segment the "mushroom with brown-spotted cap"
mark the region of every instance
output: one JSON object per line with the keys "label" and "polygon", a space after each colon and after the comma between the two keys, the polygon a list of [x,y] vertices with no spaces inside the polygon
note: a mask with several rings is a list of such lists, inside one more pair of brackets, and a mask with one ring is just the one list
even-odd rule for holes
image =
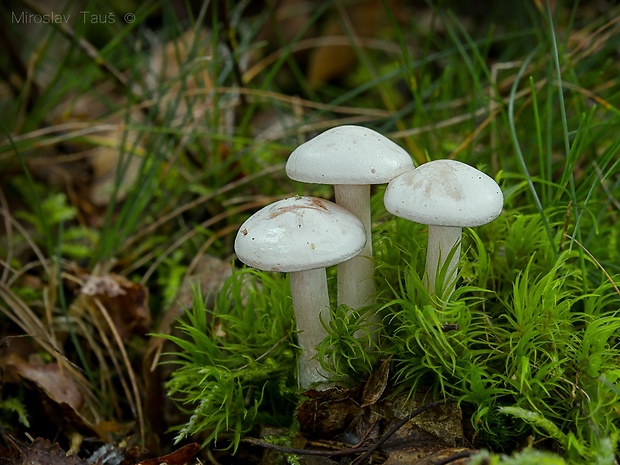
{"label": "mushroom with brown-spotted cap", "polygon": [[366,245],[363,251],[356,257],[339,265],[338,270],[338,304],[345,304],[355,309],[373,302],[375,294],[374,272],[371,231],[370,196],[370,185],[386,183],[395,177],[413,168],[412,159],[406,151],[388,138],[369,128],[353,125],[343,125],[328,130],[302,144],[291,153],[286,165],[286,172],[291,179],[307,183],[334,184],[335,202],[350,211],[361,220],[367,234]]}
{"label": "mushroom with brown-spotted cap", "polygon": [[[453,292],[457,275],[462,228],[483,225],[493,220],[500,214],[503,207],[503,196],[500,188],[494,180],[484,173],[464,163],[452,160],[434,160],[426,163],[411,171],[398,176],[389,183],[384,196],[384,203],[387,210],[395,215],[409,220],[428,225],[428,244],[426,262],[425,284],[429,292],[448,298]],[[454,248],[454,252],[446,270],[443,289],[436,289],[436,278]]]}
{"label": "mushroom with brown-spotted cap", "polygon": [[366,233],[360,220],[348,211],[332,202],[319,198],[297,196],[278,201],[264,207],[249,218],[242,224],[236,237],[234,246],[238,258],[247,265],[266,271],[289,272],[293,306],[298,332],[298,344],[301,350],[299,358],[299,384],[304,390],[314,384],[324,384],[329,380],[316,357],[318,344],[328,335],[320,320],[328,324],[330,317],[330,305],[325,268],[350,259],[361,252],[366,240]]}

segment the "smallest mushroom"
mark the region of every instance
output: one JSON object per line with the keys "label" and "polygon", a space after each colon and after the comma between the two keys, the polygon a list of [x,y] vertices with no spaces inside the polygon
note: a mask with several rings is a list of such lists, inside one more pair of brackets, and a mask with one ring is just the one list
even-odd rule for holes
{"label": "smallest mushroom", "polygon": [[[428,225],[428,244],[426,260],[425,284],[428,291],[448,299],[454,290],[457,276],[462,228],[478,226],[488,223],[499,215],[503,207],[503,196],[500,188],[494,180],[482,172],[464,163],[452,160],[434,160],[426,163],[413,170],[398,176],[389,183],[384,196],[385,207],[390,213],[409,220]],[[436,279],[453,249],[455,249],[445,274],[443,288],[436,289]]]}
{"label": "smallest mushroom", "polygon": [[315,384],[325,385],[328,378],[321,368],[316,348],[327,334],[321,322],[330,323],[330,303],[325,268],[346,261],[360,253],[366,243],[366,233],[362,224],[356,216],[334,203],[315,197],[291,197],[271,204],[258,211],[242,224],[236,237],[234,246],[238,258],[247,265],[266,271],[289,272],[293,307],[298,333],[297,338],[301,353],[299,357],[299,383],[301,388],[306,389]]}

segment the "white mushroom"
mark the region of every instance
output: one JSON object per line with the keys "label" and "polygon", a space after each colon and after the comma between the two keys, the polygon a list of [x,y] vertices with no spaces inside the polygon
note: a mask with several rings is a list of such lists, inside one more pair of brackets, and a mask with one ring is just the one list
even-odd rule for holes
{"label": "white mushroom", "polygon": [[325,383],[328,377],[321,369],[317,354],[316,347],[327,335],[321,321],[328,323],[330,319],[330,305],[325,268],[348,260],[359,253],[364,247],[366,236],[362,223],[351,213],[338,205],[323,199],[312,197],[292,197],[271,204],[258,211],[242,224],[236,237],[234,246],[237,256],[245,264],[262,270],[289,272],[293,306],[298,332],[298,344],[301,349],[299,360],[299,383],[304,390],[316,383]]}
{"label": "white mushroom", "polygon": [[[466,164],[452,160],[435,160],[424,164],[413,170],[399,176],[390,182],[386,190],[384,200],[386,209],[395,215],[409,220],[428,225],[428,244],[426,262],[425,285],[430,292],[448,298],[454,290],[457,276],[462,228],[483,225],[495,219],[501,212],[503,205],[503,196],[500,188],[494,180],[480,171]],[[436,279],[453,248],[454,253],[447,267],[442,289],[436,289]]]}
{"label": "white mushroom", "polygon": [[373,303],[376,292],[374,280],[374,272],[371,231],[370,194],[370,185],[386,183],[400,174],[413,169],[412,159],[404,149],[378,132],[364,127],[352,125],[343,125],[326,131],[301,145],[291,153],[286,166],[287,175],[294,180],[310,183],[334,184],[335,202],[350,211],[361,220],[367,233],[366,245],[363,251],[356,257],[338,266],[338,304],[345,304],[354,309]]}

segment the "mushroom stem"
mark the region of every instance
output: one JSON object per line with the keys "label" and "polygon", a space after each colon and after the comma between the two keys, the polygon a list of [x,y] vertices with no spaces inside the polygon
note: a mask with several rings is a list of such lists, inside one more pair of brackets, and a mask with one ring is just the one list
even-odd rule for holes
{"label": "mushroom stem", "polygon": [[[458,264],[460,257],[462,227],[428,225],[428,243],[426,259],[426,273],[424,281],[426,288],[432,293],[442,296],[446,299],[454,292],[456,280],[458,273]],[[456,248],[447,268],[443,283],[443,289],[436,289],[436,278],[456,244]]]}
{"label": "mushroom stem", "polygon": [[325,267],[311,270],[294,272],[289,273],[293,306],[298,333],[297,338],[301,353],[298,358],[299,370],[299,384],[302,389],[308,389],[312,384],[325,382],[329,379],[320,366],[320,361],[316,358],[317,354],[316,348],[328,334],[321,323],[321,319],[327,324],[330,320],[330,306]]}
{"label": "mushroom stem", "polygon": [[359,255],[338,265],[338,305],[344,304],[354,309],[373,303],[376,292],[374,273],[371,228],[370,197],[370,185],[334,185],[335,202],[352,213],[361,221],[366,233],[366,243]]}

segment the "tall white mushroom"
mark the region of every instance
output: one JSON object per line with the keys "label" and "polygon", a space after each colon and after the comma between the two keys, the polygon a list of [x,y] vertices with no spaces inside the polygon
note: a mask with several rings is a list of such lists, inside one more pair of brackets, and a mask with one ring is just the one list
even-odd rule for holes
{"label": "tall white mushroom", "polygon": [[[493,220],[500,214],[503,207],[503,196],[500,188],[492,178],[467,164],[452,160],[435,160],[421,165],[416,169],[398,176],[390,182],[385,192],[384,203],[387,210],[395,215],[409,220],[428,225],[428,243],[426,263],[425,285],[430,292],[448,298],[454,290],[457,276],[462,228],[483,225]],[[454,247],[455,251],[447,267],[443,289],[436,289],[436,278]]]}
{"label": "tall white mushroom", "polygon": [[330,319],[330,305],[325,268],[350,259],[359,253],[364,247],[366,236],[362,223],[352,213],[329,201],[314,197],[292,197],[271,204],[258,211],[242,224],[236,237],[234,246],[238,258],[245,264],[262,270],[289,272],[293,306],[298,332],[298,344],[301,349],[299,360],[299,383],[304,390],[317,383],[324,383],[328,380],[316,357],[316,346],[328,335],[320,321],[328,323]]}
{"label": "tall white mushroom", "polygon": [[338,304],[345,304],[354,309],[373,303],[376,291],[374,280],[374,271],[372,247],[370,201],[370,185],[386,183],[400,174],[413,169],[413,163],[409,154],[397,144],[379,133],[366,127],[351,125],[343,125],[328,130],[301,145],[291,153],[286,165],[286,172],[291,179],[307,183],[334,184],[335,202],[350,211],[362,221],[367,235],[365,248],[358,256],[338,266]]}

